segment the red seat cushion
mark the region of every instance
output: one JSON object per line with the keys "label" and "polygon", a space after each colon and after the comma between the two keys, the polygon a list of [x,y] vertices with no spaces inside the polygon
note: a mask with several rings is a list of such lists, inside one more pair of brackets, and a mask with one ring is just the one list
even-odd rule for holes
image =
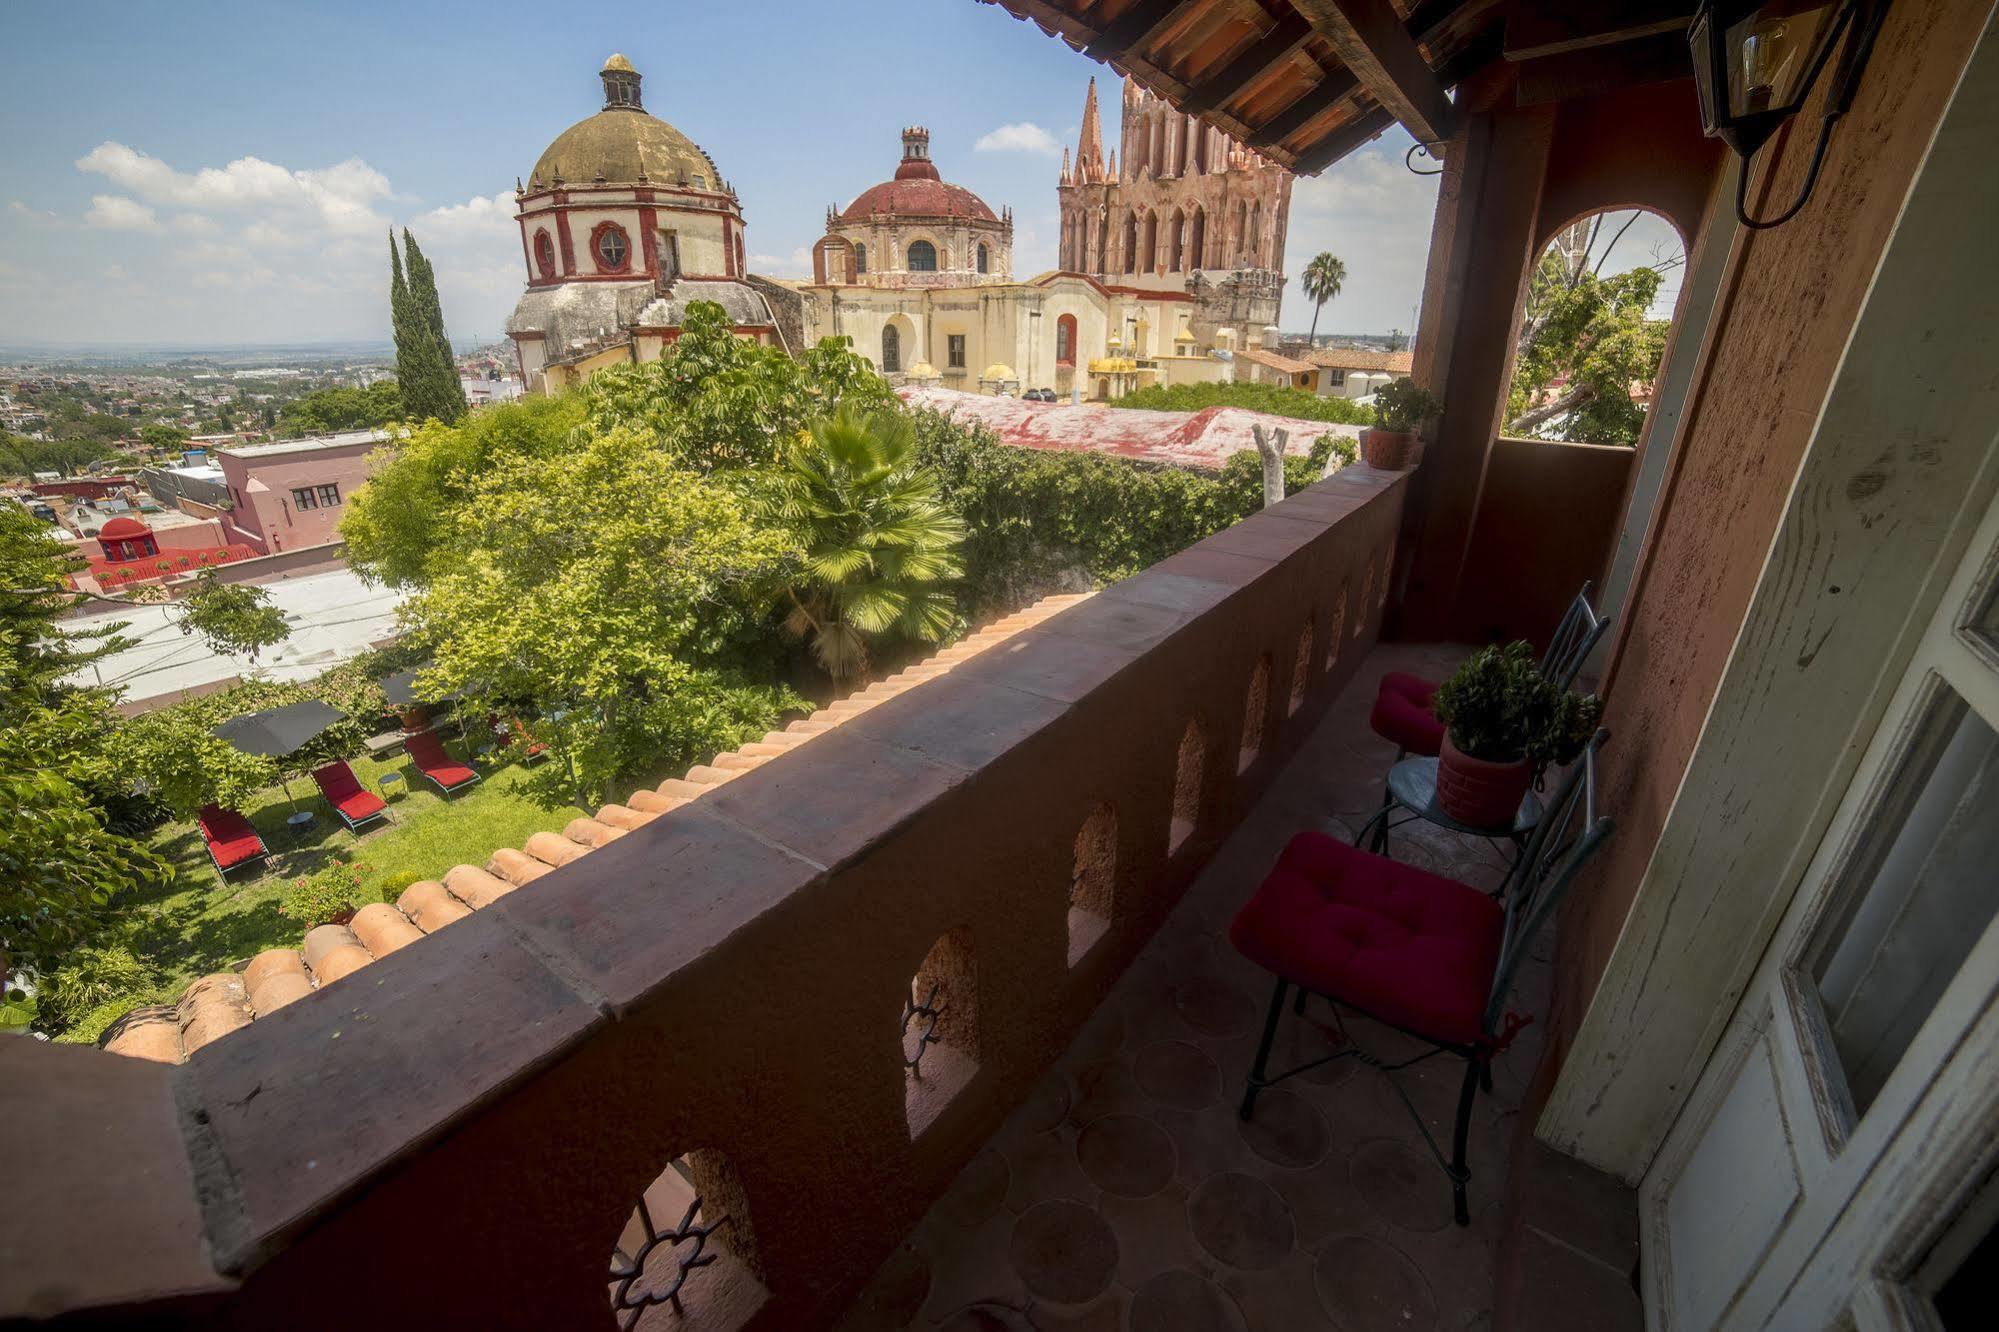
{"label": "red seat cushion", "polygon": [[381,812],[386,808],[385,802],[378,796],[363,789],[345,762],[336,762],[313,771],[312,777],[329,803],[351,822],[358,822]]}
{"label": "red seat cushion", "polygon": [[1230,941],[1245,957],[1281,977],[1351,1005],[1393,1025],[1433,1040],[1464,1044],[1478,1040],[1505,926],[1500,904],[1470,887],[1357,849],[1325,834],[1305,831],[1291,840],[1275,867],[1231,924]]}
{"label": "red seat cushion", "polygon": [[1413,754],[1435,757],[1440,751],[1446,729],[1432,711],[1432,702],[1439,684],[1400,672],[1388,672],[1382,678],[1370,717],[1370,724],[1375,732]]}
{"label": "red seat cushion", "polygon": [[420,770],[443,787],[451,788],[476,779],[477,775],[473,769],[455,761],[434,734],[412,736],[406,743],[406,749]]}
{"label": "red seat cushion", "polygon": [[199,812],[198,825],[205,842],[219,867],[226,870],[266,854],[266,849],[259,835],[240,813],[210,803]]}

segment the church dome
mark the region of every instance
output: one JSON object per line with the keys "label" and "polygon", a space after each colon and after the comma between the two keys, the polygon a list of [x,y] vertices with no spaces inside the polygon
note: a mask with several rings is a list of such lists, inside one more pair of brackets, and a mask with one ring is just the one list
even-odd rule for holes
{"label": "church dome", "polygon": [[142,538],[151,535],[151,529],[142,522],[126,516],[119,516],[112,519],[103,526],[98,533],[98,538],[114,540]]}
{"label": "church dome", "polygon": [[709,189],[721,189],[721,177],[711,158],[688,137],[669,124],[645,112],[639,96],[640,77],[624,55],[612,55],[600,73],[605,89],[606,103],[602,111],[569,127],[548,146],[536,163],[530,178],[544,188],[559,179],[573,186],[600,180],[624,184],[687,185]]}
{"label": "church dome", "polygon": [[929,135],[927,129],[916,127],[903,131],[904,154],[892,179],[876,185],[861,193],[840,215],[839,221],[856,222],[879,216],[922,218],[957,217],[997,223],[997,215],[975,194],[966,188],[943,181],[929,154]]}

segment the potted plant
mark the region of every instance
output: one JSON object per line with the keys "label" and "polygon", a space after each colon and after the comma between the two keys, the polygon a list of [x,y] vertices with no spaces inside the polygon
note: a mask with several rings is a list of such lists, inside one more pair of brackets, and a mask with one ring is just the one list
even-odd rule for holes
{"label": "potted plant", "polygon": [[1432,706],[1446,728],[1437,777],[1437,798],[1444,811],[1464,825],[1483,828],[1509,828],[1530,783],[1547,764],[1573,761],[1593,733],[1601,714],[1601,700],[1564,689],[1542,675],[1528,642],[1480,648],[1438,689]]}
{"label": "potted plant", "polygon": [[1362,435],[1363,457],[1369,466],[1386,470],[1398,470],[1407,466],[1422,424],[1437,413],[1442,406],[1433,395],[1415,385],[1409,377],[1403,377],[1377,390],[1374,396],[1375,426]]}

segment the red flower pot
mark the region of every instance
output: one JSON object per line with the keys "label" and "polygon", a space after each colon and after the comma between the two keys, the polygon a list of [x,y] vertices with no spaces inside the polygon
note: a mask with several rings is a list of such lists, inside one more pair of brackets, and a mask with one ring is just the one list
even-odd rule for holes
{"label": "red flower pot", "polygon": [[1362,451],[1364,460],[1369,467],[1385,470],[1401,470],[1407,466],[1416,441],[1416,435],[1412,432],[1389,431],[1377,427],[1367,430],[1362,437]]}
{"label": "red flower pot", "polygon": [[1437,782],[1437,800],[1445,812],[1462,824],[1483,828],[1510,828],[1532,778],[1529,762],[1524,758],[1502,763],[1478,759],[1459,751],[1448,732],[1441,748]]}

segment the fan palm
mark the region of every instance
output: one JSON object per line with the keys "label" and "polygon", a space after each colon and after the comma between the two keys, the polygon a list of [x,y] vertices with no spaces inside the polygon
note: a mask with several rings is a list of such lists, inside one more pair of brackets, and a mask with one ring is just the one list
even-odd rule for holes
{"label": "fan palm", "polygon": [[1301,285],[1305,294],[1316,303],[1309,340],[1316,342],[1316,327],[1324,305],[1341,293],[1347,272],[1343,261],[1329,252],[1321,252],[1307,264],[1302,276]]}
{"label": "fan palm", "polygon": [[814,420],[789,449],[772,485],[772,513],[794,531],[804,552],[800,575],[789,590],[791,605],[784,624],[790,634],[810,642],[816,661],[837,680],[849,680],[866,669],[871,641],[889,634],[930,642],[943,638],[955,624],[955,604],[948,585],[962,573],[956,550],[964,534],[963,522],[941,503],[935,478],[913,459],[914,432],[907,417],[893,409],[866,412],[843,406],[835,415]]}

